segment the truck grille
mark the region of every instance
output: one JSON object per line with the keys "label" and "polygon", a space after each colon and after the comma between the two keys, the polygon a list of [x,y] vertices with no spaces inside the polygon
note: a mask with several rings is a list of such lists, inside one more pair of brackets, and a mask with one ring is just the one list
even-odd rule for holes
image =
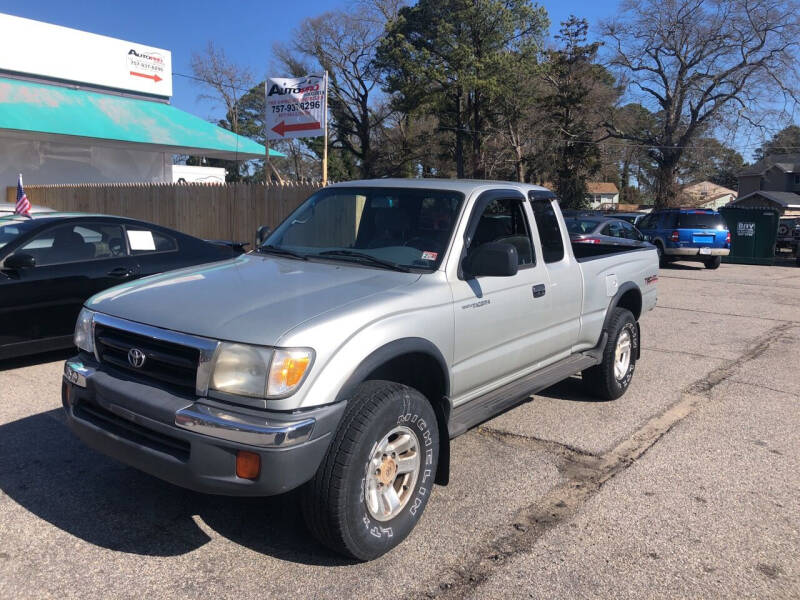
{"label": "truck grille", "polygon": [[[101,363],[105,363],[132,374],[141,379],[154,380],[183,392],[194,393],[196,385],[198,364],[200,356],[200,349],[166,341],[97,323],[95,323],[95,344],[98,357]],[[137,349],[144,354],[144,361],[141,367],[134,367],[127,356],[132,349]]]}

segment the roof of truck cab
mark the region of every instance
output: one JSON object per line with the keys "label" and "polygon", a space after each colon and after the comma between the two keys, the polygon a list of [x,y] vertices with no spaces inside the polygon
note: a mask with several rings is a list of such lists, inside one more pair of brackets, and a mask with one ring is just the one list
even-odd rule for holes
{"label": "roof of truck cab", "polygon": [[511,187],[526,191],[551,191],[544,187],[530,184],[508,181],[486,180],[456,179],[424,178],[381,178],[383,179],[360,180],[337,183],[328,187],[391,187],[395,188],[399,187],[455,191],[467,194],[479,187]]}

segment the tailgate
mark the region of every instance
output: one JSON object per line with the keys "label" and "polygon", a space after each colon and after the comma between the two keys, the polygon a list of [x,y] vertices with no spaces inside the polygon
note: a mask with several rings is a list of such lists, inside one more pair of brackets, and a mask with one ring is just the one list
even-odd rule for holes
{"label": "tailgate", "polygon": [[693,231],[691,235],[691,240],[693,245],[700,246],[708,246],[710,247],[714,245],[716,236],[714,231]]}

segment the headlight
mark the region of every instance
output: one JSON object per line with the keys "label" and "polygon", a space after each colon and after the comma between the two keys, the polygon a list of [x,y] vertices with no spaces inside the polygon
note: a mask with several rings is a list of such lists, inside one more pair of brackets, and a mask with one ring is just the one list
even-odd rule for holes
{"label": "headlight", "polygon": [[209,387],[221,392],[254,397],[265,397],[267,378],[272,353],[271,349],[232,343],[222,343],[218,350]]}
{"label": "headlight", "polygon": [[84,307],[80,312],[76,324],[74,334],[74,344],[80,349],[92,354],[94,353],[94,342],[92,328],[94,313]]}
{"label": "headlight", "polygon": [[313,360],[313,351],[309,349],[275,349],[232,343],[221,343],[217,353],[210,383],[210,388],[220,392],[255,397],[275,397],[289,395],[301,384]]}

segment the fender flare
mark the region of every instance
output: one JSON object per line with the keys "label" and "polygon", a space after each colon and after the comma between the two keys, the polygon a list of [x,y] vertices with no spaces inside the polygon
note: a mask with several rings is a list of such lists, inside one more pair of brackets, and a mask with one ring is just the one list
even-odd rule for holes
{"label": "fender flare", "polygon": [[444,376],[444,396],[449,397],[450,390],[449,371],[443,355],[433,343],[423,338],[411,337],[394,340],[378,348],[366,357],[353,372],[342,387],[336,397],[336,402],[346,400],[352,393],[358,385],[365,381],[367,376],[377,368],[392,359],[405,354],[414,353],[426,354],[435,359]]}
{"label": "fender flare", "polygon": [[336,396],[336,402],[346,401],[359,384],[365,381],[367,377],[379,367],[389,361],[405,354],[415,353],[424,354],[435,360],[443,376],[444,387],[442,398],[434,399],[429,398],[437,417],[440,442],[437,473],[435,483],[445,485],[449,482],[450,454],[448,426],[451,408],[449,400],[450,390],[449,370],[444,357],[438,347],[428,340],[416,337],[409,337],[392,341],[376,349],[363,360],[349,377]]}
{"label": "fender flare", "polygon": [[[612,298],[608,306],[602,327],[599,345],[604,345],[603,340],[607,333],[611,317],[613,311],[618,305],[623,295],[632,290],[636,292],[639,297],[641,304],[642,296],[640,288],[634,282],[628,281],[623,284],[619,287],[617,292]],[[637,360],[640,358],[641,338],[639,322],[638,318],[634,315],[636,320],[637,338],[638,342],[635,348],[635,357]]]}

